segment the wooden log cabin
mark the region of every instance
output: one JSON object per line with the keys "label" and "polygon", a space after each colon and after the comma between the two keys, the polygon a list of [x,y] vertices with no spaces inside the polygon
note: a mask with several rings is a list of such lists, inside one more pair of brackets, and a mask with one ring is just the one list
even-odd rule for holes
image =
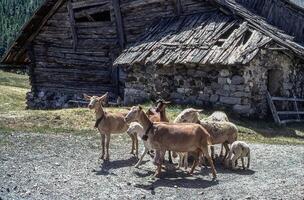
{"label": "wooden log cabin", "polygon": [[[15,41],[5,55],[2,62],[8,64],[28,65],[32,89],[27,96],[28,108],[57,108],[68,107],[71,100],[81,100],[84,93],[99,95],[109,91],[113,99],[120,95],[126,104],[138,103],[156,97],[160,92],[162,97],[172,100],[177,103],[204,105],[209,102],[213,105],[231,106],[242,113],[259,113],[261,109],[265,112],[265,100],[262,96],[269,85],[278,91],[278,86],[274,84],[267,85],[267,77],[271,71],[278,68],[291,72],[282,74],[280,95],[291,95],[290,91],[304,82],[299,77],[292,79],[288,78],[294,71],[302,75],[304,52],[303,42],[304,30],[304,10],[286,0],[254,0],[249,2],[241,0],[46,0],[24,27]],[[253,72],[246,70],[262,60],[268,65],[264,71]],[[226,50],[227,56],[214,58],[209,52],[220,53],[220,49],[230,45],[231,49]],[[248,78],[247,73],[257,73],[264,77],[262,85],[257,79]],[[233,87],[226,87],[228,91],[220,91],[226,84],[231,85],[231,79]],[[232,91],[232,88],[244,88],[240,91]],[[285,22],[280,21],[281,15],[285,16]],[[215,59],[211,61],[200,53]],[[303,95],[304,91],[298,90],[299,95]],[[194,59],[194,53],[201,55]],[[280,64],[282,58],[288,61]],[[285,24],[295,24],[289,27]],[[266,63],[267,58],[273,58]]]}

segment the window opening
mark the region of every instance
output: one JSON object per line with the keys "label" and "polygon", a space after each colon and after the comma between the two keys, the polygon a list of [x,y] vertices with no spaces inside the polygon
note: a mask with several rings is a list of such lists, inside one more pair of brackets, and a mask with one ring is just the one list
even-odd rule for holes
{"label": "window opening", "polygon": [[111,21],[111,18],[110,11],[102,11],[104,12],[100,12],[92,14],[85,14],[87,15],[79,18],[77,18],[74,20],[77,22],[106,22]]}

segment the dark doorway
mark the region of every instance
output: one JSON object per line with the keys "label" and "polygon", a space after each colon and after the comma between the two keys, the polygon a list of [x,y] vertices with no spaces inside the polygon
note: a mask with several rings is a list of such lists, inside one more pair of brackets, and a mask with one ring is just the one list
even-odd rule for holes
{"label": "dark doorway", "polygon": [[281,93],[283,86],[283,71],[278,69],[273,69],[268,71],[268,90],[271,96],[282,96],[282,91]]}

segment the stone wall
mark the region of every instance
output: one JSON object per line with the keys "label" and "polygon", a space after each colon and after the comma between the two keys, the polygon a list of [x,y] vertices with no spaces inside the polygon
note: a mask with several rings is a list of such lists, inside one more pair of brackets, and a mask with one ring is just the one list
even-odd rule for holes
{"label": "stone wall", "polygon": [[57,109],[73,107],[78,106],[84,106],[81,104],[77,104],[70,101],[82,101],[83,99],[82,94],[77,94],[58,92],[46,90],[39,90],[41,91],[33,92],[28,92],[26,97],[27,101],[27,108],[32,109]]}
{"label": "stone wall", "polygon": [[[300,70],[299,63],[297,66],[294,60],[281,52],[261,50],[253,61],[248,66],[193,66],[189,65],[185,66],[180,65],[168,66],[157,66],[153,65],[145,66],[136,65],[126,69],[127,77],[125,85],[125,104],[136,104],[151,99],[156,99],[160,96],[165,99],[169,99],[175,103],[180,104],[198,105],[203,107],[207,106],[224,107],[234,111],[242,115],[250,116],[263,117],[267,114],[268,106],[266,96],[268,85],[268,71],[274,69],[282,71],[282,77],[278,80],[270,80],[277,81],[280,87],[279,96],[291,96],[294,88],[293,79],[295,79],[294,75],[299,73],[292,69]],[[297,84],[303,86],[304,81],[297,77]]]}

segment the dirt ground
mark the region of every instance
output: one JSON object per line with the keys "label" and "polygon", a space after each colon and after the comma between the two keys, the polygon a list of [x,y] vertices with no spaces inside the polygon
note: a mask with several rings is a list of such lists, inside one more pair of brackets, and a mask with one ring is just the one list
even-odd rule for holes
{"label": "dirt ground", "polygon": [[251,144],[252,158],[251,169],[246,171],[240,169],[236,171],[224,169],[217,163],[218,177],[216,181],[212,181],[210,170],[198,168],[193,177],[180,170],[171,170],[164,173],[160,179],[152,178],[154,167],[148,155],[139,170],[133,167],[136,162],[135,158],[129,154],[130,148],[130,141],[126,135],[112,136],[110,151],[111,161],[107,163],[98,160],[99,150],[99,135],[92,136],[49,135],[33,134],[0,134],[0,199],[289,199],[304,199],[304,146],[289,146],[257,144]]}

